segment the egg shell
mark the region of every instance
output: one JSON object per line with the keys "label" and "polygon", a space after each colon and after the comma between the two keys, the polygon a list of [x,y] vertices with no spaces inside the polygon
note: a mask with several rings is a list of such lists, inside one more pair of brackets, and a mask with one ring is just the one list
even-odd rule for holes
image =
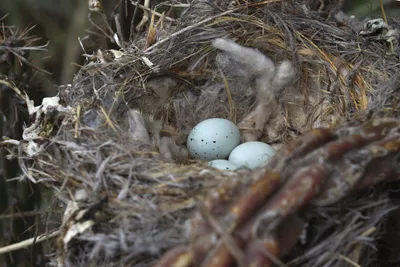
{"label": "egg shell", "polygon": [[236,170],[240,168],[241,167],[232,162],[227,160],[219,159],[215,159],[217,160],[213,160],[208,163],[209,165],[209,166],[222,170],[232,170],[232,171]]}
{"label": "egg shell", "polygon": [[247,142],[242,144],[238,146],[233,150],[229,156],[229,161],[233,162],[239,166],[245,166],[251,169],[255,169],[259,167],[265,166],[269,161],[271,157],[275,154],[275,150],[269,145],[265,143],[256,141]]}
{"label": "egg shell", "polygon": [[189,134],[187,141],[187,147],[190,154],[193,158],[206,160],[223,159],[227,159],[230,153],[240,142],[240,132],[236,125],[227,119],[217,118],[211,118],[213,119],[208,119],[201,122],[194,127]]}

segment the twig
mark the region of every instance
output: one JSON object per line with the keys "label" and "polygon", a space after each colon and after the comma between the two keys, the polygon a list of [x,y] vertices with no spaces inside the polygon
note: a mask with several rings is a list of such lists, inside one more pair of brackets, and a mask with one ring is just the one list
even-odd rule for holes
{"label": "twig", "polygon": [[[26,64],[36,70],[49,75],[52,75],[52,73],[45,70],[35,65],[30,62],[24,57],[19,54],[21,53],[19,53],[13,49],[9,49],[8,51],[10,51],[13,55]],[[41,49],[36,49],[39,50]]]}
{"label": "twig", "polygon": [[109,116],[107,112],[102,105],[100,108],[102,112],[106,119],[106,123],[113,129],[115,133],[119,133],[118,132]]}
{"label": "twig", "polygon": [[339,258],[345,261],[351,265],[355,267],[361,267],[361,265],[360,265],[346,257],[342,255],[339,255]]}
{"label": "twig", "polygon": [[0,146],[9,144],[17,146],[19,146],[20,142],[21,141],[10,139],[6,140],[0,142]]}
{"label": "twig", "polygon": [[[140,32],[144,24],[148,21],[149,17],[149,10],[148,12],[145,12],[144,11],[143,16],[140,22],[137,26],[136,28],[137,32]],[[144,0],[144,8],[145,6],[148,10],[150,5],[150,0]]]}
{"label": "twig", "polygon": [[14,82],[2,79],[0,79],[0,85],[2,85],[6,86],[10,88],[23,100],[27,103],[28,103],[26,98],[24,94],[22,94],[22,93],[19,89],[15,84]]}
{"label": "twig", "polygon": [[166,3],[162,3],[156,6],[166,6],[178,8],[188,8],[192,5],[190,4],[178,4]]}
{"label": "twig", "polygon": [[[30,46],[16,47],[12,48],[18,51],[28,50],[41,51],[47,51],[47,47],[49,43],[48,41],[45,45],[37,46]],[[0,45],[0,49],[2,50],[5,49],[9,49],[9,47]]]}
{"label": "twig", "polygon": [[237,245],[233,238],[215,218],[209,213],[204,205],[205,204],[199,203],[199,210],[202,215],[207,221],[214,229],[216,231],[220,234],[222,238],[225,245],[231,253],[232,257],[236,259],[238,267],[242,267],[246,266],[244,262],[244,255],[242,251]]}
{"label": "twig", "polygon": [[271,253],[267,250],[262,250],[262,253],[277,266],[280,267],[286,267],[289,265],[284,264],[279,258]]}
{"label": "twig", "polygon": [[123,34],[121,25],[120,20],[120,15],[119,13],[114,16],[114,18],[115,24],[119,38],[121,39],[121,42],[117,42],[117,46],[118,44],[122,49],[121,45],[125,44],[125,39]]}
{"label": "twig", "polygon": [[59,235],[61,231],[59,229],[57,230],[56,230],[52,233],[46,233],[33,238],[28,239],[11,245],[0,248],[0,255],[25,248],[26,248],[34,244],[42,242],[51,238],[55,237]]}
{"label": "twig", "polygon": [[25,217],[29,217],[39,215],[41,214],[41,211],[28,211],[30,212],[25,212],[10,214],[0,215],[0,220],[7,219],[21,218]]}
{"label": "twig", "polygon": [[[91,18],[91,11],[88,15],[88,19],[90,23],[100,31],[108,38],[110,39],[110,42],[114,43],[114,41],[113,37],[109,34],[103,29],[94,22],[93,21]],[[106,22],[106,25],[109,30],[110,28],[110,27],[107,22],[106,19],[104,19],[104,15],[101,14],[102,17]],[[113,35],[113,32],[111,28],[111,32]]]}
{"label": "twig", "polygon": [[23,143],[20,143],[18,147],[18,163],[19,165],[21,170],[25,176],[25,177],[29,179],[32,183],[37,184],[38,182],[30,173],[28,169],[25,164],[24,159],[22,156],[23,150],[24,150],[23,145]]}
{"label": "twig", "polygon": [[[161,17],[164,15],[151,9],[138,3],[133,1],[134,0],[131,0],[131,4],[140,8],[146,11],[151,12],[156,16]],[[165,20],[172,22],[174,22],[177,20],[170,17],[165,16]]]}

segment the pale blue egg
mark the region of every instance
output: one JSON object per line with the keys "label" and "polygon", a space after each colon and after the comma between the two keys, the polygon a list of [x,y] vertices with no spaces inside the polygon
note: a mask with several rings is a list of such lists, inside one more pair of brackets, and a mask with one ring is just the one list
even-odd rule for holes
{"label": "pale blue egg", "polygon": [[215,159],[217,160],[213,160],[208,163],[209,165],[209,166],[222,170],[229,170],[233,171],[238,169],[241,167],[230,161],[221,159]]}
{"label": "pale blue egg", "polygon": [[227,159],[232,150],[240,144],[240,134],[239,130],[235,124],[227,119],[217,118],[212,118],[203,121],[196,125],[189,134],[187,141],[187,147],[190,154],[193,158],[206,160],[223,159]]}
{"label": "pale blue egg", "polygon": [[251,169],[255,169],[259,167],[265,166],[269,161],[271,157],[275,154],[275,150],[269,145],[265,143],[256,141],[247,142],[242,144],[238,146],[233,150],[229,156],[229,161],[230,161],[239,166],[244,166]]}

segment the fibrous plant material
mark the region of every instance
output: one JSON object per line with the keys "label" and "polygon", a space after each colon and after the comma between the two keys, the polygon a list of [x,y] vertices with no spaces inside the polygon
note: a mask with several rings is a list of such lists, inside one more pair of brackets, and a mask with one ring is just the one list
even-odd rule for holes
{"label": "fibrous plant material", "polygon": [[[165,22],[157,41],[148,48],[146,32],[135,42],[120,50],[99,51],[77,74],[72,84],[60,88],[59,101],[52,106],[44,105],[34,109],[32,130],[37,134],[32,140],[21,140],[18,147],[3,141],[12,155],[24,155],[19,159],[26,166],[24,176],[54,189],[65,204],[65,212],[54,261],[58,266],[86,266],[92,264],[103,266],[153,266],[167,250],[167,263],[186,253],[178,260],[188,262],[212,261],[214,255],[229,262],[247,264],[251,260],[259,260],[258,264],[271,261],[292,266],[309,266],[310,262],[323,266],[344,266],[350,262],[369,267],[378,257],[371,247],[383,227],[384,218],[393,208],[385,190],[358,196],[356,191],[375,184],[376,171],[383,171],[382,179],[397,178],[398,141],[389,138],[397,138],[399,88],[397,59],[387,54],[388,44],[369,41],[356,35],[361,28],[352,28],[349,21],[339,22],[322,10],[316,11],[305,1],[262,1],[231,6],[217,1],[212,3],[196,2],[185,8],[177,22]],[[194,125],[210,117],[228,118],[239,124],[243,140],[260,140],[282,148],[269,166],[254,171],[224,172],[209,167],[206,162],[190,160],[185,149],[187,136]],[[308,222],[305,244],[296,243],[304,221]],[[34,141],[35,152],[27,155],[29,144]],[[277,207],[280,213],[273,216],[267,211]],[[282,210],[283,199],[291,203]],[[285,238],[281,237],[288,229],[293,231]],[[244,237],[232,235],[237,229]],[[297,186],[308,180],[308,187]],[[277,202],[266,202],[271,195]],[[216,254],[208,253],[214,246]],[[266,237],[261,241],[252,237]],[[386,162],[385,153],[391,158]]]}
{"label": "fibrous plant material", "polygon": [[[19,265],[23,266],[28,265],[33,261],[40,266],[47,261],[43,256],[46,250],[47,242],[41,243],[47,239],[47,233],[44,238],[40,234],[46,226],[41,220],[48,222],[41,208],[49,191],[29,183],[19,182],[26,179],[19,176],[18,159],[12,160],[7,159],[8,152],[0,144],[0,256],[0,266]],[[7,138],[20,140],[23,125],[30,120],[26,110],[26,105],[14,89],[20,88],[29,94],[31,98],[36,99],[42,96],[42,87],[38,86],[38,82],[47,72],[43,70],[38,62],[47,48],[46,40],[34,35],[35,30],[32,24],[24,28],[11,24],[10,16],[1,14],[0,19],[0,142]],[[31,247],[37,241],[42,244]],[[3,4],[0,13],[5,11]],[[23,249],[30,246],[30,250]],[[15,146],[19,142],[14,142]]]}

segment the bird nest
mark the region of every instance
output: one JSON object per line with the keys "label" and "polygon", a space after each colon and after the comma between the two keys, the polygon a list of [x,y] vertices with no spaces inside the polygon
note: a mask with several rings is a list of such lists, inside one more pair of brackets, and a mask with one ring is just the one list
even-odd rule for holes
{"label": "bird nest", "polygon": [[[90,56],[70,85],[62,86],[57,97],[45,99],[42,105],[35,107],[24,94],[33,123],[24,129],[24,139],[20,141],[8,140],[4,142],[12,155],[17,156],[25,178],[53,189],[56,197],[62,201],[63,218],[57,233],[57,252],[52,262],[59,266],[152,266],[164,252],[178,245],[190,244],[188,223],[204,201],[223,185],[239,184],[244,190],[260,178],[268,167],[253,170],[223,171],[210,167],[206,162],[189,158],[185,147],[188,134],[196,124],[208,118],[226,118],[238,124],[243,140],[260,140],[280,149],[315,127],[335,128],[358,124],[371,118],[397,117],[398,85],[398,62],[387,42],[358,35],[362,25],[338,13],[326,13],[300,1],[274,1],[270,0],[238,5],[199,2],[195,1],[183,9],[178,20],[168,19],[164,16],[153,18],[148,29],[134,43],[122,44],[120,50],[101,50]],[[379,258],[377,241],[388,228],[386,218],[394,206],[389,197],[389,187],[381,186],[345,198],[329,205],[309,205],[298,213],[308,223],[296,244],[281,260],[288,266],[372,266]]]}

